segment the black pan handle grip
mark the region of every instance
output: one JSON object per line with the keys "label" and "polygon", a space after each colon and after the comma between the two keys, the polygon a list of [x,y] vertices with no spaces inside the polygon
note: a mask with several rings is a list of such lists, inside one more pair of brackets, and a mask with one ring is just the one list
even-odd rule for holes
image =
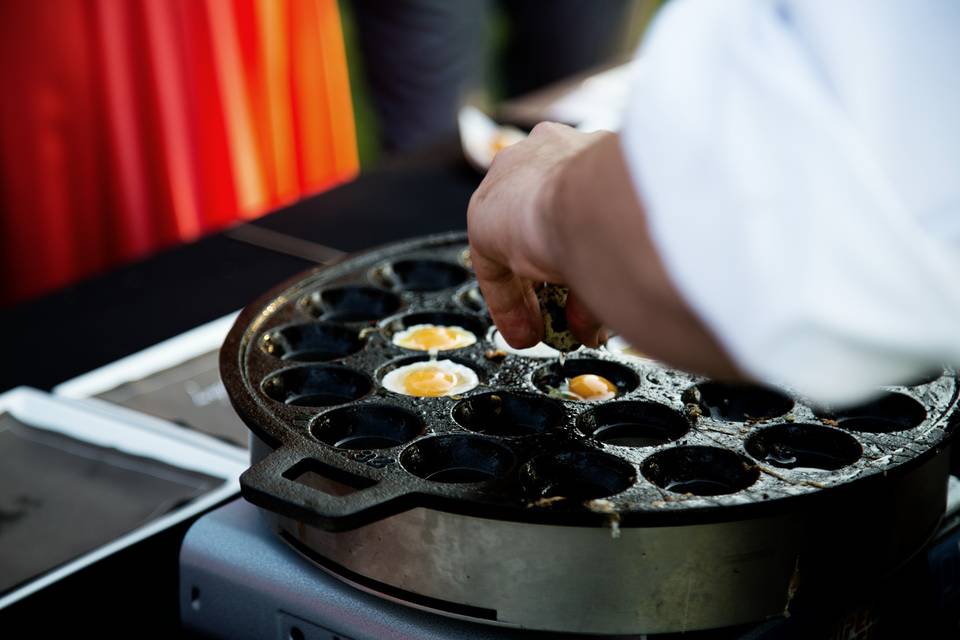
{"label": "black pan handle grip", "polygon": [[[342,469],[337,469],[295,453],[286,447],[280,447],[246,470],[240,477],[241,492],[244,498],[255,505],[284,516],[330,531],[343,531],[357,528],[406,510],[412,506],[404,497],[411,497],[408,492],[389,482],[377,482],[367,465],[344,459]],[[317,472],[333,490],[324,490],[297,479],[301,474],[319,468],[323,470]]]}

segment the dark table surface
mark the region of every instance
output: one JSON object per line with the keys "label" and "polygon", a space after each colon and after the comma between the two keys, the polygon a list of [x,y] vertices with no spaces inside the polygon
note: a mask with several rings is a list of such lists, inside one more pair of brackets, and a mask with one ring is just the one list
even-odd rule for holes
{"label": "dark table surface", "polygon": [[[232,229],[159,254],[13,308],[0,311],[0,325],[6,338],[0,378],[0,391],[23,384],[45,389],[238,309],[278,283],[316,265],[314,261],[282,252],[284,242],[273,242],[287,236],[303,244],[315,243],[350,252],[413,236],[465,228],[467,202],[481,177],[467,166],[452,140],[416,155],[386,162],[351,182],[269,214],[244,229]],[[177,591],[179,546],[192,519],[113,555],[0,612],[0,628],[32,629],[43,637],[92,633],[94,637],[188,637],[179,627]],[[264,230],[271,242],[258,246],[253,243]]]}
{"label": "dark table surface", "polygon": [[[0,311],[5,344],[0,379],[0,391],[19,385],[48,389],[61,382],[238,309],[274,285],[316,263],[236,239],[229,230],[150,257],[13,308]],[[303,200],[250,223],[255,229],[265,229],[350,252],[409,237],[465,228],[467,202],[481,177],[466,165],[456,144],[446,142],[415,155],[387,162],[340,187]]]}

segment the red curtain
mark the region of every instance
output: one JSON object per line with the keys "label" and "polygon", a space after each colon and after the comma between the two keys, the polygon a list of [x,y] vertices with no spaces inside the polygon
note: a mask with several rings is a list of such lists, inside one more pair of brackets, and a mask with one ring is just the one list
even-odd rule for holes
{"label": "red curtain", "polygon": [[0,303],[9,303],[62,285],[113,265],[247,218],[352,177],[358,169],[354,124],[337,0],[4,0],[0,5],[0,60],[3,70],[4,95],[0,107]]}

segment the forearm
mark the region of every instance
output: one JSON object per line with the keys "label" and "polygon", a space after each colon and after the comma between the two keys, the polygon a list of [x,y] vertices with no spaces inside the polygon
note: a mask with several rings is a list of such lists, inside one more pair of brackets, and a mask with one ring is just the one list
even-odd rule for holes
{"label": "forearm", "polygon": [[727,355],[676,291],[660,259],[648,229],[642,205],[638,199],[622,156],[618,136],[605,136],[569,160],[553,175],[535,212],[541,219],[533,224],[543,230],[541,244],[533,253],[548,253],[550,262],[561,266],[563,279],[598,317],[638,348],[655,358],[678,367],[720,377],[737,377],[736,371]]}

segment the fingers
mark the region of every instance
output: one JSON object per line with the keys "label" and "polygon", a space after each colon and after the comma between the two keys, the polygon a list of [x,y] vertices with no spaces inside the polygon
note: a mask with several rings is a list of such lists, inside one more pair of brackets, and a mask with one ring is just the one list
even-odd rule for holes
{"label": "fingers", "polygon": [[518,277],[507,268],[492,261],[483,256],[474,256],[472,251],[473,266],[490,315],[504,339],[514,348],[525,348],[533,346],[540,342],[542,335],[542,322],[536,297],[531,283]]}
{"label": "fingers", "polygon": [[[551,202],[550,194],[560,166],[586,144],[584,136],[565,126],[548,123],[539,125],[527,139],[499,153],[483,181],[471,198],[466,215],[474,270],[491,316],[504,339],[514,348],[527,348],[535,345],[543,338],[543,320],[531,280],[542,282],[563,282],[562,265],[545,239],[550,226],[543,217]],[[590,338],[594,345],[598,337],[595,330]]]}
{"label": "fingers", "polygon": [[569,328],[576,338],[586,346],[594,349],[607,340],[607,333],[602,324],[596,317],[580,300],[572,290],[567,298],[566,315]]}

